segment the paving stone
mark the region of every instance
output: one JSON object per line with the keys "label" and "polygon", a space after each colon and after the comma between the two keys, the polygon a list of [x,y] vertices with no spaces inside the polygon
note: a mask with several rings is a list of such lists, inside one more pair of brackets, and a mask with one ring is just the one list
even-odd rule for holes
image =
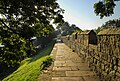
{"label": "paving stone", "polygon": [[100,81],[98,77],[84,77],[82,78],[86,81]]}
{"label": "paving stone", "polygon": [[66,76],[65,73],[65,71],[53,71],[52,74],[52,76],[57,76],[61,77],[62,76]]}
{"label": "paving stone", "polygon": [[71,60],[67,60],[64,62],[69,63],[73,63],[73,61]]}
{"label": "paving stone", "polygon": [[66,66],[77,66],[75,67],[80,66],[86,66],[86,64],[84,63],[76,63],[72,62],[74,63],[66,63]]}
{"label": "paving stone", "polygon": [[71,60],[75,63],[83,63],[81,59],[77,60],[79,59],[75,60],[77,59],[73,59]]}
{"label": "paving stone", "polygon": [[81,78],[83,77],[52,77],[52,81],[85,81]]}
{"label": "paving stone", "polygon": [[66,76],[72,76],[70,77],[75,76],[95,76],[95,73],[91,71],[66,71],[65,74],[66,72]]}
{"label": "paving stone", "polygon": [[77,64],[73,62],[67,62],[66,65],[69,66],[77,66]]}
{"label": "paving stone", "polygon": [[83,66],[85,67],[81,66],[76,67],[79,69],[77,70],[84,71],[90,71],[90,68],[87,66]]}
{"label": "paving stone", "polygon": [[59,67],[53,67],[53,72],[54,70],[59,71],[66,71],[71,70],[71,67],[63,67],[59,66],[61,67],[57,66]]}
{"label": "paving stone", "polygon": [[79,70],[78,67],[73,67],[75,66],[71,67],[71,71],[74,71]]}
{"label": "paving stone", "polygon": [[[68,66],[69,64],[74,65],[78,63],[78,62],[74,62],[71,60],[67,60],[66,63]],[[81,63],[79,63],[79,64],[80,64]]]}
{"label": "paving stone", "polygon": [[51,77],[47,74],[42,74],[42,76],[41,74],[37,80],[38,81],[50,81],[51,79]]}
{"label": "paving stone", "polygon": [[95,76],[95,73],[91,71],[90,70],[87,64],[88,63],[85,63],[83,62],[81,57],[80,57],[67,46],[63,43],[57,43],[56,45],[55,43],[55,48],[53,49],[54,51],[51,56],[54,58],[54,62],[53,62],[51,67],[53,67],[46,70],[48,71],[44,71],[41,73],[43,73],[38,79],[38,81],[99,81],[99,78]]}
{"label": "paving stone", "polygon": [[55,61],[54,64],[54,66],[66,66],[66,65],[65,61]]}

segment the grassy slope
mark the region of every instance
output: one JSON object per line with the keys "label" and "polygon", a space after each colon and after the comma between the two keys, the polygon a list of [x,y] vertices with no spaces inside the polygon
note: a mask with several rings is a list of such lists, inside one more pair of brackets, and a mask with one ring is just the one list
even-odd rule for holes
{"label": "grassy slope", "polygon": [[38,76],[39,75],[41,70],[42,70],[44,66],[43,62],[45,62],[49,60],[50,60],[50,56],[48,56],[50,53],[52,49],[54,44],[53,43],[51,44],[46,48],[40,52],[39,51],[38,55],[34,56],[35,57],[28,58],[22,61],[21,66],[14,72],[4,79],[1,81],[36,81]]}

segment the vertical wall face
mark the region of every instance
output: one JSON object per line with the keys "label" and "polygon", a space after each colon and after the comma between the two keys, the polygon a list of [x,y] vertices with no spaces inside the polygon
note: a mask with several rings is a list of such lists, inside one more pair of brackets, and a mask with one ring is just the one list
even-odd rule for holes
{"label": "vertical wall face", "polygon": [[[94,37],[97,36],[92,33],[88,34],[90,35],[78,35],[76,40],[75,38],[74,40],[74,37],[70,37],[70,39],[69,41],[67,37],[64,37],[64,39],[62,39],[64,43],[68,45],[71,49],[75,50],[76,53],[78,53],[78,55],[82,57],[85,62],[88,62],[88,66],[94,70],[100,77],[103,81],[105,79],[107,81],[120,81],[120,35],[99,35],[97,40],[96,38]],[[94,45],[96,42],[97,41],[97,45]],[[88,44],[90,43],[95,43],[93,44]]]}
{"label": "vertical wall face", "polygon": [[84,45],[88,46],[89,35],[84,35]]}
{"label": "vertical wall face", "polygon": [[106,69],[102,72],[107,73],[109,74],[114,71],[114,77],[119,78],[120,74],[120,35],[101,35],[99,36],[98,37],[98,42],[99,40],[98,45],[98,51],[102,54],[99,54],[100,58],[101,60],[102,58],[102,64],[104,64],[103,68],[101,69],[105,69],[104,68]]}

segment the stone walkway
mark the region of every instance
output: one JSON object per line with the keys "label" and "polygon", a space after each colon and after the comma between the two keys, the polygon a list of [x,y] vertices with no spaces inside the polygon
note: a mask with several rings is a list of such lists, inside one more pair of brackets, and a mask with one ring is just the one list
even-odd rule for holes
{"label": "stone walkway", "polygon": [[87,64],[83,63],[81,59],[76,53],[72,52],[72,50],[63,43],[59,43],[55,44],[55,45],[51,54],[51,55],[54,59],[54,61],[52,65],[46,70],[44,70],[42,74],[39,76],[38,81],[101,81],[97,78],[99,77],[96,77],[94,72],[93,72],[88,68]]}

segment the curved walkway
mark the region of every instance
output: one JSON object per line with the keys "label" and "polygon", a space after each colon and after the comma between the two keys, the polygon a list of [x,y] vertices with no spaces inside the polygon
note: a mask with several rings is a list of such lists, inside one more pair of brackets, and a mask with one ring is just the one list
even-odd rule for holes
{"label": "curved walkway", "polygon": [[55,44],[55,45],[51,54],[51,55],[54,59],[54,61],[51,67],[48,68],[48,70],[43,71],[43,74],[39,76],[38,81],[101,81],[97,78],[99,77],[96,77],[94,72],[90,70],[88,66],[86,65],[88,64],[83,63],[81,59],[76,53],[72,52],[72,50],[63,43],[59,43]]}

